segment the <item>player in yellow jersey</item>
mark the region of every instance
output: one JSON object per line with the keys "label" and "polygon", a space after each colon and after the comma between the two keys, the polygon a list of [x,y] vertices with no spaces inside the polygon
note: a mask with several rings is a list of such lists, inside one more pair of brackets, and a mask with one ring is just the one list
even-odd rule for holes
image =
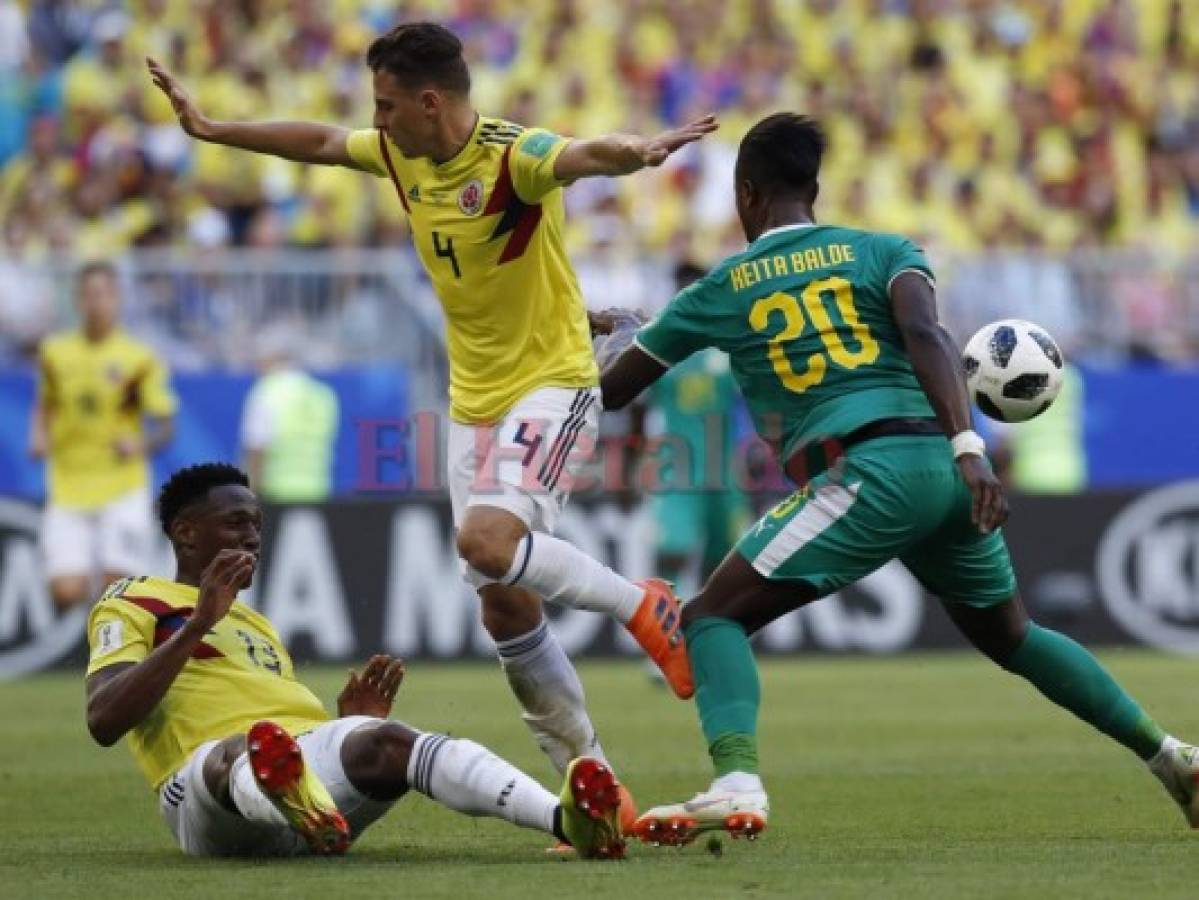
{"label": "player in yellow jersey", "polygon": [[538,742],[560,770],[580,752],[601,754],[577,674],[545,623],[540,600],[609,613],[625,624],[680,696],[690,696],[693,682],[678,630],[679,603],[664,581],[634,584],[551,534],[575,476],[595,438],[598,422],[597,372],[589,342],[588,317],[564,247],[562,186],[585,177],[622,175],[662,163],[670,154],[716,128],[712,116],[651,138],[617,134],[576,140],[478,114],[470,102],[470,78],[459,39],[439,24],[410,22],[374,40],[367,55],[375,96],[374,128],[355,131],[330,125],[290,122],[242,123],[212,121],[202,114],[169,72],[149,60],[152,77],[169,98],[185,131],[199,139],[305,162],[353,167],[389,179],[409,217],[417,250],[446,312],[451,378],[447,469],[458,547],[467,579],[480,590],[484,623],[497,644],[502,664]]}
{"label": "player in yellow jersey", "polygon": [[338,699],[338,718],[330,718],[318,698],[296,679],[288,654],[268,620],[236,597],[251,582],[260,548],[261,510],[243,471],[219,462],[177,471],[163,487],[159,500],[160,519],[175,552],[176,580],[138,577],[115,582],[92,611],[88,625],[87,726],[98,743],[109,747],[124,735],[145,777],[158,792],[160,812],[182,849],[192,855],[276,855],[340,853],[411,787],[466,815],[491,816],[557,836],[587,857],[616,858],[624,853],[619,820],[620,786],[602,761],[585,757],[571,761],[560,799],[475,742],[421,731],[387,718],[404,673],[402,663],[380,655],[372,659],[361,675],[353,673]]}
{"label": "player in yellow jersey", "polygon": [[76,294],[81,327],[48,337],[39,350],[38,393],[31,424],[30,451],[37,458],[47,457],[48,502],[43,522],[41,543],[52,597],[60,609],[77,605],[96,595],[93,579],[100,572],[106,585],[120,577],[145,570],[153,538],[148,458],[171,439],[176,400],[170,389],[167,367],[153,350],[119,328],[119,296],[117,272],[109,262],[86,264],[77,275]]}

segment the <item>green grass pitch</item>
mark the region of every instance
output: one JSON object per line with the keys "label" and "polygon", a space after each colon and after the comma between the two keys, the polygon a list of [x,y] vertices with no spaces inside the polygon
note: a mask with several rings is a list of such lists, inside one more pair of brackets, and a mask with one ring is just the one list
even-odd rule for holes
{"label": "green grass pitch", "polygon": [[[1136,758],[1043,701],[1028,686],[966,653],[885,659],[779,660],[764,664],[762,760],[773,808],[770,831],[758,842],[700,842],[683,850],[634,846],[623,864],[564,862],[545,857],[543,837],[496,821],[462,818],[419,796],[408,796],[343,859],[252,862],[189,859],[178,853],[124,747],[100,750],[85,735],[79,676],[60,674],[0,685],[0,896],[18,898],[238,898],[473,897],[567,898],[862,897],[1191,897],[1197,894],[1199,840]],[[636,663],[587,663],[580,667],[605,748],[642,806],[681,798],[706,785],[709,770],[692,709],[651,684]],[[557,789],[557,780],[525,731],[499,670],[486,664],[453,666],[414,663],[396,706],[399,719],[477,739]],[[1199,735],[1199,710],[1193,700],[1195,662],[1140,652],[1107,652],[1103,658],[1153,715],[1182,737]],[[342,672],[324,667],[300,672],[330,702],[341,685]]]}

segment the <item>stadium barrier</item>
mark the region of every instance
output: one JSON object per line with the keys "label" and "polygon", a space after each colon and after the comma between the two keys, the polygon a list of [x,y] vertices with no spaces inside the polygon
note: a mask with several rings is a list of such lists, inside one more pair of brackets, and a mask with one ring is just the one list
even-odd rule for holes
{"label": "stadium barrier", "polygon": [[[154,343],[180,368],[235,367],[251,365],[265,336],[288,342],[308,365],[324,368],[350,363],[399,362],[428,375],[428,382],[415,385],[420,404],[444,396],[445,373],[442,313],[410,245],[393,248],[134,250],[119,259],[126,320],[133,331]],[[1199,346],[1199,253],[1176,255],[1157,248],[1098,248],[1059,255],[1012,249],[969,254],[926,247],[937,276],[940,315],[961,344],[984,323],[1011,317],[1033,320],[1053,334],[1068,356],[1186,358]],[[0,255],[0,362],[51,328],[63,327],[73,319],[71,296],[76,261],[53,256],[35,262]],[[617,304],[655,312],[671,297],[671,257],[650,255],[617,261],[600,252],[572,255],[584,295],[599,308]]]}
{"label": "stadium barrier", "polygon": [[[248,599],[270,617],[298,661],[355,660],[380,650],[410,658],[460,659],[493,657],[492,644],[478,621],[477,599],[461,579],[452,544],[448,502],[416,499],[336,502],[324,506],[268,509],[262,566]],[[1093,645],[1145,645],[1199,655],[1199,568],[1195,564],[1196,535],[1199,531],[1199,481],[1182,481],[1147,492],[1097,492],[1075,497],[1017,497],[1007,534],[1027,605],[1034,617]],[[757,639],[765,653],[828,652],[880,654],[964,646],[946,617],[901,565],[892,563],[848,590],[777,621]],[[83,610],[61,618],[54,613],[46,593],[35,541],[39,516],[36,506],[0,499],[0,677],[14,677],[58,664],[82,662]],[[583,500],[568,507],[561,526],[562,536],[634,578],[652,573],[652,523],[645,508],[626,509],[614,501]],[[558,610],[552,616],[556,631],[571,656],[633,654],[637,650],[608,618],[587,612]],[[155,574],[171,574],[170,549],[163,544]]]}

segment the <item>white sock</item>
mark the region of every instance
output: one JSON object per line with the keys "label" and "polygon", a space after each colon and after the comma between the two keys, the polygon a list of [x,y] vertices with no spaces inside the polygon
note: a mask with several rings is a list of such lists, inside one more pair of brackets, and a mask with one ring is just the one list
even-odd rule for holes
{"label": "white sock", "polygon": [[261,824],[288,827],[288,822],[261,790],[253,775],[247,753],[242,753],[233,763],[230,770],[229,783],[230,796],[242,817],[249,821]]}
{"label": "white sock", "polygon": [[498,655],[513,692],[523,707],[522,717],[559,773],[564,773],[570,761],[579,756],[605,757],[586,709],[583,687],[575,669],[544,619],[533,631],[513,639],[497,642]]}
{"label": "white sock", "polygon": [[733,771],[717,778],[711,783],[710,791],[727,791],[739,793],[752,792],[764,792],[764,786],[758,774],[739,771]]}
{"label": "white sock", "polygon": [[559,804],[559,799],[522,772],[475,742],[426,732],[417,738],[409,760],[407,778],[410,786],[449,808],[467,815],[498,817],[522,827],[553,833],[554,813]]}
{"label": "white sock", "polygon": [[644,590],[567,542],[546,534],[529,532],[518,545],[512,567],[502,580],[505,585],[519,585],[551,602],[568,607],[609,614],[626,624],[636,612],[644,595]]}
{"label": "white sock", "polygon": [[1178,740],[1172,736],[1168,735],[1163,739],[1161,746],[1156,754],[1146,762],[1149,768],[1156,773],[1160,773],[1163,767],[1169,764],[1172,760],[1173,751],[1178,748],[1184,746],[1183,742]]}

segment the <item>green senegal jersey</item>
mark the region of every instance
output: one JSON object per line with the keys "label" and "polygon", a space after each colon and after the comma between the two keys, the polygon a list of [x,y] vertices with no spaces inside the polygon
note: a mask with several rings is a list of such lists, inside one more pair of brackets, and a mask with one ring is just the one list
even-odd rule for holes
{"label": "green senegal jersey", "polygon": [[701,349],[715,346],[729,355],[732,372],[747,403],[759,435],[786,459],[799,445],[842,436],[871,421],[893,417],[934,417],[933,411],[914,374],[892,313],[889,292],[891,281],[902,272],[915,271],[932,281],[932,272],[922,252],[904,237],[839,227],[804,223],[770,230],[677,295],[657,317],[638,332],[636,344],[664,365],[673,366]]}

